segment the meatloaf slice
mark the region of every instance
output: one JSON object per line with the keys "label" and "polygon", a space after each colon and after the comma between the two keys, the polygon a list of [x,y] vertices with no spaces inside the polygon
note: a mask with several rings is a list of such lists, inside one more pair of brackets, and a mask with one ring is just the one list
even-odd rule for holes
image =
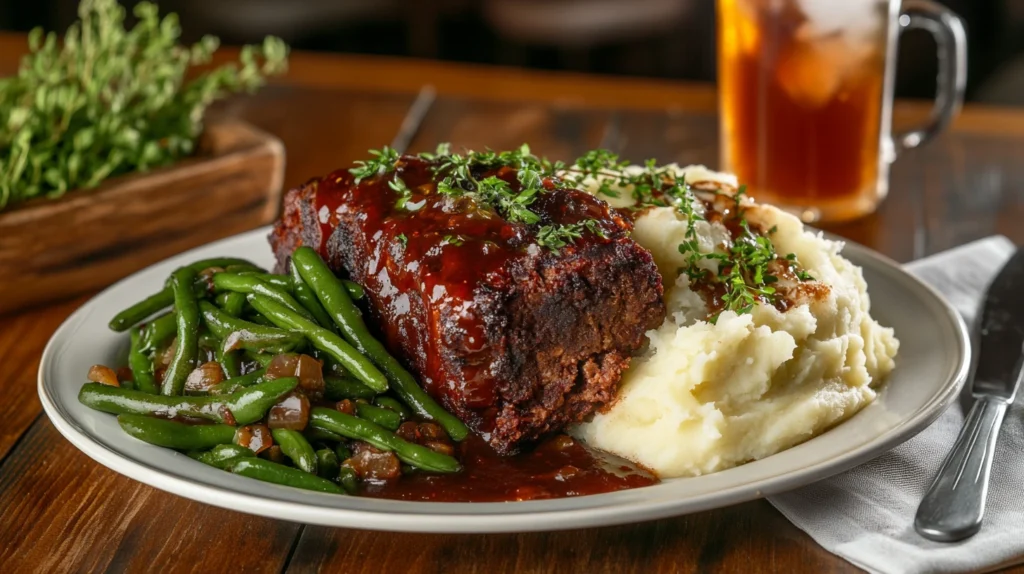
{"label": "meatloaf slice", "polygon": [[[393,171],[358,182],[348,170],[339,170],[287,193],[283,213],[270,238],[281,268],[300,244],[314,246],[337,274],[349,277],[366,287],[371,322],[387,347],[417,375],[426,391],[503,453],[514,453],[520,445],[579,421],[613,399],[623,370],[644,340],[644,332],[663,321],[662,283],[651,254],[629,238],[630,224],[600,200],[585,193],[553,185],[550,177],[529,207],[541,220],[528,224],[511,222],[495,209],[471,197],[438,193],[434,164],[417,156],[402,156]],[[554,226],[593,221],[558,249],[537,237]],[[507,181],[513,189],[519,189],[515,170],[502,168],[489,174]],[[399,178],[409,190],[403,198],[392,187]]]}

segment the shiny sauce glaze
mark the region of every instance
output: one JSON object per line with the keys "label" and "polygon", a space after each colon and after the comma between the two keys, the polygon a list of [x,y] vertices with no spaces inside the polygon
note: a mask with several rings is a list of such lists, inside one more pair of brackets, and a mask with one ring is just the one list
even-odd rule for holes
{"label": "shiny sauce glaze", "polygon": [[408,473],[395,480],[384,482],[364,482],[360,494],[369,497],[416,501],[451,502],[506,502],[558,498],[597,494],[652,485],[659,481],[654,474],[624,459],[590,448],[566,435],[558,435],[542,442],[527,452],[512,456],[500,456],[480,436],[472,435],[458,445],[457,456],[465,469],[455,474]]}
{"label": "shiny sauce glaze", "polygon": [[[539,226],[596,220],[605,237],[589,231],[561,251],[570,252],[593,243],[614,241],[627,237],[631,224],[601,201],[582,191],[557,189],[553,179],[542,181],[547,192],[538,194],[528,208],[541,218],[533,225],[509,222],[493,209],[468,195],[451,196],[438,193],[434,164],[414,156],[402,156],[394,171],[353,184],[354,176],[342,169],[320,179],[315,199],[321,234],[319,253],[330,261],[329,240],[342,218],[357,224],[362,236],[370,239],[371,259],[359,265],[366,275],[353,278],[363,283],[374,303],[369,306],[386,347],[395,350],[404,345],[404,355],[411,358],[426,390],[486,438],[499,408],[494,368],[502,357],[489,335],[486,311],[476,303],[479,292],[504,292],[513,280],[511,272],[518,260],[545,256],[545,250],[535,243]],[[502,168],[473,174],[478,180],[492,175],[507,181],[514,193],[521,189],[514,169]],[[411,192],[405,200],[388,185],[398,177]],[[441,348],[459,350],[458,361],[445,360]],[[422,321],[421,317],[443,317],[445,321]],[[436,332],[443,323],[446,332]]]}

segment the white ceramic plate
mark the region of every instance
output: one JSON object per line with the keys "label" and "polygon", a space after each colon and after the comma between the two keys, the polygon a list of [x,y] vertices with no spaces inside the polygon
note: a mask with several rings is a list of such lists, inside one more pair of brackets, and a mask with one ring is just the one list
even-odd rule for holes
{"label": "white ceramic plate", "polygon": [[956,312],[934,291],[903,271],[897,264],[857,244],[848,244],[843,254],[863,268],[872,299],[874,317],[894,328],[901,343],[896,369],[876,401],[852,418],[816,438],[768,458],[714,474],[693,478],[668,480],[651,487],[583,497],[527,502],[497,503],[435,503],[394,501],[315,493],[256,481],[211,468],[173,451],[143,443],[122,433],[114,416],[85,408],[75,398],[92,364],[121,364],[127,353],[128,337],[108,330],[107,321],[120,309],[161,288],[166,277],[176,267],[200,258],[223,255],[242,256],[269,267],[273,263],[264,228],[208,245],[161,262],[113,285],[72,314],[55,333],[43,353],[38,383],[41,402],[55,427],[78,448],[106,467],[159,489],[205,503],[269,517],[322,525],[385,530],[440,532],[493,532],[549,530],[619,524],[684,514],[729,505],[792,489],[846,470],[883,453],[916,434],[936,418],[956,396],[967,374],[970,353],[966,328]]}

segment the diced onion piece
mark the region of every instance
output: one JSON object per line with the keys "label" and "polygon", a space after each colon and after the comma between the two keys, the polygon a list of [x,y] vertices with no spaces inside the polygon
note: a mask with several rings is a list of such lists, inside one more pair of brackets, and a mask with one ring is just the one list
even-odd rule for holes
{"label": "diced onion piece", "polygon": [[299,431],[304,430],[308,423],[310,412],[310,400],[301,392],[292,392],[281,398],[270,410],[268,416],[268,426],[272,429],[289,429]]}
{"label": "diced onion piece", "polygon": [[565,450],[574,446],[575,442],[573,438],[568,435],[558,435],[550,441],[551,446],[556,450]]}
{"label": "diced onion piece", "polygon": [[266,377],[272,379],[287,377],[296,377],[300,380],[298,387],[313,401],[321,400],[324,393],[324,386],[322,363],[309,355],[299,355],[288,353],[276,355],[268,365]]}
{"label": "diced onion piece", "polygon": [[198,393],[207,392],[210,388],[224,380],[223,371],[220,364],[214,361],[210,361],[202,364],[193,370],[187,377],[185,385],[185,391],[189,393]]}
{"label": "diced onion piece", "polygon": [[257,454],[273,446],[273,440],[269,428],[263,424],[254,424],[241,427],[236,433],[235,441],[238,445],[251,450]]}
{"label": "diced onion piece", "polygon": [[449,443],[437,440],[428,440],[423,443],[424,446],[438,453],[450,456],[454,456],[455,452],[454,446]]}
{"label": "diced onion piece", "polygon": [[325,386],[322,369],[322,364],[314,358],[308,355],[298,355],[297,364],[295,374],[299,380],[299,386],[311,400],[320,400],[323,396]]}
{"label": "diced onion piece", "polygon": [[177,343],[177,338],[175,337],[164,351],[159,357],[157,366],[166,368],[171,362],[176,351]]}
{"label": "diced onion piece", "polygon": [[275,379],[295,376],[295,372],[298,359],[297,355],[293,353],[283,353],[274,356],[267,367],[265,379]]}
{"label": "diced onion piece", "polygon": [[225,268],[214,266],[202,270],[197,274],[197,278],[203,282],[206,286],[207,291],[214,292],[213,277],[216,273],[225,272]]}
{"label": "diced onion piece", "polygon": [[451,454],[448,448],[444,448],[444,444],[452,448],[451,440],[440,425],[429,421],[423,422],[407,421],[402,423],[396,432],[400,437],[408,441],[423,445],[433,450],[447,454]]}
{"label": "diced onion piece", "polygon": [[382,451],[365,442],[355,442],[352,457],[344,461],[344,465],[355,471],[357,475],[364,479],[375,480],[389,480],[399,477],[401,473],[401,465],[399,460],[393,452]]}
{"label": "diced onion piece", "polygon": [[93,365],[89,370],[87,380],[110,386],[119,387],[120,385],[116,374],[114,370],[104,365]]}
{"label": "diced onion piece", "polygon": [[266,459],[279,464],[285,464],[287,460],[280,446],[275,444],[270,447],[263,455]]}

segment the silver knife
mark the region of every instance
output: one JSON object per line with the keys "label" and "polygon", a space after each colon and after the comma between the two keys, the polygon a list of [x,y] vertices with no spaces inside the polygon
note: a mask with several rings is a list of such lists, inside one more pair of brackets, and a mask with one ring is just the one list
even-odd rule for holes
{"label": "silver knife", "polygon": [[986,294],[979,331],[980,353],[971,389],[975,400],[957,440],[917,510],[914,528],[923,536],[934,541],[949,542],[965,539],[977,533],[982,524],[991,465],[1000,426],[1007,408],[1011,405],[1021,380],[1024,363],[1024,250],[1018,250],[990,285]]}

